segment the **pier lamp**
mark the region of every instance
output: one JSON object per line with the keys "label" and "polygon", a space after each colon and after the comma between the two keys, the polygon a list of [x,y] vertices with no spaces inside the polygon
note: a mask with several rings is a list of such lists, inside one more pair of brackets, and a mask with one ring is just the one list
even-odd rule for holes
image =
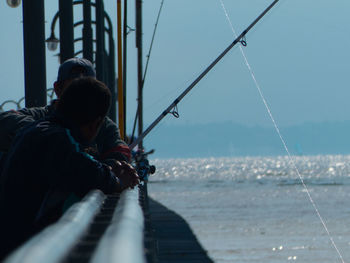
{"label": "pier lamp", "polygon": [[21,0],[7,0],[7,4],[11,7],[14,8],[18,7],[21,3]]}
{"label": "pier lamp", "polygon": [[55,32],[51,32],[51,33],[50,37],[46,39],[47,46],[48,50],[53,51],[55,51],[57,49],[58,45],[59,41],[60,42],[56,37],[54,33]]}
{"label": "pier lamp", "polygon": [[[55,30],[56,24],[59,18],[59,12],[57,12],[53,18],[51,22],[51,32],[50,37],[45,40],[46,44],[47,42],[47,47],[49,51],[55,51],[57,48],[60,41],[55,35]],[[108,27],[104,27],[104,33],[105,31],[108,35],[109,41],[109,52],[112,54],[108,56],[113,58],[115,53],[114,49],[113,28],[112,23],[110,18],[106,12],[104,12],[103,15],[108,25]],[[74,23],[73,27],[75,28],[79,26],[83,25],[84,21],[80,21],[75,23]],[[83,38],[76,38],[75,40],[74,38],[74,43],[81,41],[83,41]],[[72,4],[74,5],[81,4],[84,2],[82,1],[76,1]],[[81,51],[74,53],[74,57],[82,53],[82,49]],[[96,25],[98,23],[95,21],[91,21],[91,23]],[[92,39],[93,43],[98,41],[96,39]],[[95,6],[97,4],[93,3],[92,2],[92,6]],[[92,51],[94,52],[92,53],[96,55],[96,51]],[[114,64],[113,60],[110,62]],[[91,62],[95,63],[95,60]],[[131,29],[130,31],[135,31]],[[59,53],[58,56],[60,55]]]}
{"label": "pier lamp", "polygon": [[55,33],[55,26],[57,21],[59,17],[59,12],[57,12],[54,17],[51,23],[51,33],[50,37],[45,40],[45,41],[47,44],[47,48],[51,51],[55,51],[57,49],[59,41],[60,40],[56,38]]}

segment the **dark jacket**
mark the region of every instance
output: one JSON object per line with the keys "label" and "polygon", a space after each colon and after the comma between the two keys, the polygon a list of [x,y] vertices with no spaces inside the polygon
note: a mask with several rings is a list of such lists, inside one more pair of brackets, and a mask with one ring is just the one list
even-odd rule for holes
{"label": "dark jacket", "polygon": [[[9,150],[12,141],[17,132],[23,127],[35,121],[46,117],[53,113],[55,100],[50,106],[40,107],[26,108],[16,111],[9,111],[0,113],[0,151],[5,152]],[[96,158],[107,163],[111,160],[125,161],[130,162],[131,154],[129,149],[125,142],[121,139],[118,127],[112,120],[106,117],[104,122],[94,142],[95,148]]]}
{"label": "dark jacket", "polygon": [[80,143],[84,143],[77,128],[58,117],[54,116],[43,120],[35,122],[20,131],[17,135],[8,153],[0,179],[0,228],[1,250],[8,252],[46,225],[57,219],[61,212],[65,200],[72,194],[82,197],[93,189],[99,189],[106,193],[113,193],[119,186],[119,182],[107,165],[97,161],[91,156],[82,151]]}

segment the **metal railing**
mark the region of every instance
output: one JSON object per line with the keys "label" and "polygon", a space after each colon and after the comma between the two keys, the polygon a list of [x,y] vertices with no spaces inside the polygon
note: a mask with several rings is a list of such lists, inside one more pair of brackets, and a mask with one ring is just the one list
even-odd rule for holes
{"label": "metal railing", "polygon": [[[58,222],[46,228],[10,254],[4,261],[6,263],[32,263],[41,262],[52,263],[65,262],[72,252],[79,244],[91,227],[92,223],[103,209],[103,204],[108,202],[108,196],[104,195],[101,191],[95,190],[89,193],[82,201],[75,204],[70,208],[66,212]],[[108,225],[107,230],[101,232],[102,236],[98,238],[98,242],[90,257],[83,262],[102,262],[106,263],[111,262],[142,263],[146,263],[143,240],[144,217],[139,202],[139,190],[137,188],[133,190],[127,190],[122,193],[119,198],[118,205],[113,206],[113,214],[111,222]]]}
{"label": "metal railing", "polygon": [[[24,108],[25,105],[23,104],[25,100],[25,97],[23,97],[17,101],[15,100],[7,100],[0,104],[0,112],[6,111],[5,106],[10,105],[14,105],[16,110],[18,110],[22,108]],[[49,101],[53,100],[55,96],[54,89],[52,88],[48,89],[47,90],[47,97],[48,101]]]}
{"label": "metal railing", "polygon": [[146,262],[144,251],[143,238],[144,222],[143,213],[138,202],[139,198],[139,191],[135,189],[133,190],[124,191],[121,196],[113,216],[112,221],[102,238],[90,262],[97,263],[103,262],[104,263],[120,262],[131,263],[141,263]]}
{"label": "metal railing", "polygon": [[49,263],[60,262],[73,247],[87,229],[91,221],[98,212],[102,204],[106,197],[101,191],[96,190],[89,193],[81,202],[77,203],[70,208],[66,212],[58,222],[48,227],[32,238],[12,253],[5,261],[7,263],[18,263],[16,262],[31,263],[44,262]]}

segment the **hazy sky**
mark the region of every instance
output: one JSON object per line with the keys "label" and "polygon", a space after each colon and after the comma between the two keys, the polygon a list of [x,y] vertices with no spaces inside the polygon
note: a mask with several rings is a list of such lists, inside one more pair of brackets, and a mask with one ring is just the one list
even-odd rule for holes
{"label": "hazy sky", "polygon": [[[350,75],[349,59],[350,35],[350,23],[349,18],[350,0],[280,0],[276,7],[247,34],[247,46],[244,50],[274,116],[279,125],[291,125],[306,122],[341,121],[350,120],[349,105],[350,92],[348,76]],[[144,118],[147,125],[154,120],[233,40],[233,34],[221,6],[220,0],[165,0],[154,45],[145,86]],[[163,123],[175,124],[180,123],[200,123],[230,121],[250,125],[272,125],[254,83],[237,46],[207,75],[179,105],[180,118],[166,117]],[[7,6],[5,1],[0,1],[0,29],[2,34],[0,44],[1,55],[0,66],[1,75],[0,82],[1,87],[0,102],[9,99],[18,99],[24,95],[21,7],[13,10]],[[272,1],[268,0],[223,0],[233,25],[238,33],[245,29]],[[136,107],[136,63],[134,33],[130,33],[128,41],[129,58],[128,67],[128,130],[133,121]],[[145,61],[161,0],[144,0],[144,60]],[[47,51],[47,87],[51,87],[56,77],[58,62],[54,52]],[[51,19],[57,9],[57,1],[45,1],[46,9],[46,33],[48,38]],[[105,6],[115,24],[116,1],[105,0]],[[132,12],[134,1],[130,1],[129,25],[133,28],[135,23]]]}

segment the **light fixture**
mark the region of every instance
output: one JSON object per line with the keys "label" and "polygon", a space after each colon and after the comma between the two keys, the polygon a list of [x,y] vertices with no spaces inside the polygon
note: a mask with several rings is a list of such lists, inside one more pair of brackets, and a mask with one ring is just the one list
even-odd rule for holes
{"label": "light fixture", "polygon": [[7,0],[7,4],[11,7],[14,8],[18,7],[21,3],[21,0]]}
{"label": "light fixture", "polygon": [[53,32],[52,32],[49,38],[47,39],[46,40],[47,44],[47,48],[51,51],[55,51],[57,49],[58,45],[59,41],[60,42],[55,36]]}

